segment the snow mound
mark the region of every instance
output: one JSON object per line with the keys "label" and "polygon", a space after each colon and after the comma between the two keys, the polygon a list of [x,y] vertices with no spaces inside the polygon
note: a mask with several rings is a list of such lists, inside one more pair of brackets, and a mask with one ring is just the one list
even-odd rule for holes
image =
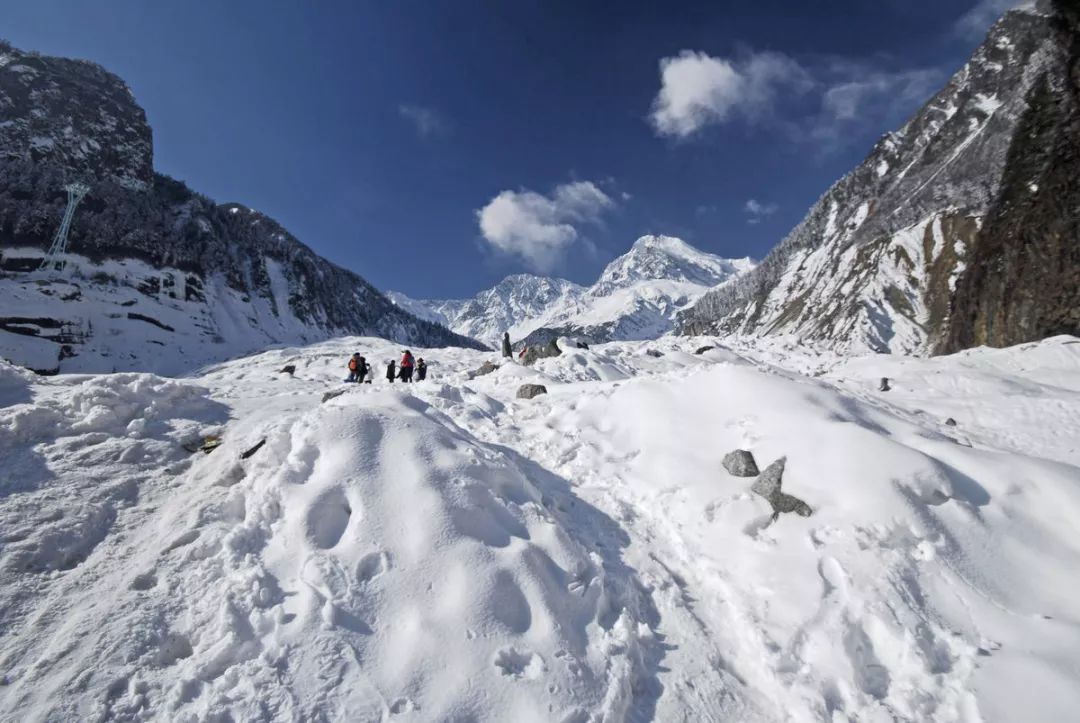
{"label": "snow mound", "polygon": [[[269,352],[215,366],[188,380],[140,374],[34,377],[0,364],[0,711],[18,711],[18,720],[632,720],[1066,720],[1080,704],[1074,665],[1080,632],[1071,573],[1080,563],[1074,523],[1080,511],[1080,340],[1064,337],[1006,350],[981,350],[935,359],[845,358],[790,343],[669,338],[644,343],[562,344],[564,353],[527,367],[482,351],[412,349],[429,362],[429,381],[417,384],[343,385],[347,356],[359,350],[376,369],[402,350],[381,339],[353,338]],[[761,470],[785,457],[782,491],[808,504],[811,515],[779,514],[753,491],[756,479],[729,475],[723,457],[734,449],[750,450]],[[515,392],[526,383],[543,384],[549,393],[519,401]],[[495,372],[468,379],[483,361],[499,361]],[[891,391],[877,392],[881,375],[891,377]]]}

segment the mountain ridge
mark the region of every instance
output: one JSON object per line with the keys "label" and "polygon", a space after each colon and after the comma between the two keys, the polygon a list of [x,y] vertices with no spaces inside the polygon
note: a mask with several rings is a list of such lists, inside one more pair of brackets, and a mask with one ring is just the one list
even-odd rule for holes
{"label": "mountain ridge", "polygon": [[701,251],[674,236],[646,235],[637,239],[628,251],[612,260],[592,285],[585,287],[563,279],[516,273],[469,299],[445,300],[416,300],[393,291],[387,295],[405,309],[423,309],[455,331],[494,344],[508,331],[517,343],[529,344],[558,335],[576,336],[592,342],[656,337],[671,330],[676,313],[696,297],[752,268],[752,259],[727,259]]}
{"label": "mountain ridge", "polygon": [[[476,342],[400,310],[359,275],[323,259],[273,219],[238,203],[220,204],[153,170],[152,130],[124,80],[93,63],[24,52],[3,41],[0,45],[0,106],[8,110],[0,130],[0,297],[5,301],[0,323],[0,356],[44,372],[138,370],[178,373],[277,344],[309,343],[344,334],[374,334],[419,346],[481,346]],[[63,186],[75,179],[87,183],[91,189],[76,211],[71,227],[69,263],[63,278],[37,273],[67,203]],[[176,349],[172,359],[146,351],[160,345]]]}
{"label": "mountain ridge", "polygon": [[[1009,153],[1030,110],[1029,92],[1045,82],[1061,87],[1054,99],[1060,106],[1076,108],[1076,85],[1069,83],[1068,43],[1075,42],[1076,24],[1052,34],[1064,4],[1040,3],[1037,7],[1011,11],[995,24],[967,63],[901,129],[883,136],[863,162],[824,193],[803,219],[753,271],[732,284],[709,293],[679,317],[679,330],[685,334],[791,334],[849,352],[926,353],[965,346],[947,341],[962,336],[968,315],[963,297],[956,293],[981,246],[981,229],[991,208],[1001,201],[1001,183],[1011,163]],[[1018,330],[994,338],[996,344],[1014,343],[1056,333],[1078,333],[1080,318],[1071,326],[1062,323],[1035,334]],[[1061,310],[1080,301],[1074,280],[1071,293],[1045,303]],[[967,334],[967,345],[982,343],[992,337]],[[1038,192],[1038,184],[1028,177],[1030,195]],[[1057,118],[1055,127],[1063,128],[1067,121]],[[1032,277],[1027,289],[1040,286]]]}

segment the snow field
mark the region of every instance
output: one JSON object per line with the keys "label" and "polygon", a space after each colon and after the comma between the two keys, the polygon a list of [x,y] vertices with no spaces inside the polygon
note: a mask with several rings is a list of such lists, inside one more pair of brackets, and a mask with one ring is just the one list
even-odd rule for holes
{"label": "snow field", "polygon": [[[381,366],[401,348],[366,337],[273,351],[208,368],[194,378],[171,380],[145,374],[39,378],[0,364],[0,709],[0,720],[175,720],[1065,720],[1080,702],[1076,681],[1080,627],[1069,575],[1080,561],[1074,523],[1080,507],[1075,395],[1080,394],[1080,343],[1065,337],[1007,350],[978,350],[940,359],[843,358],[782,342],[672,338],[578,349],[563,339],[564,354],[527,367],[467,350],[412,350],[430,363],[430,381],[405,387],[381,379]],[[813,516],[781,515],[719,465],[725,452],[751,449],[760,467],[785,456],[783,490],[808,502]],[[373,385],[341,385],[349,352],[363,352],[377,374]],[[222,434],[222,446],[207,456],[182,449],[207,434]],[[528,401],[514,398],[522,383],[543,383],[550,392]],[[490,358],[501,368],[468,382],[466,374]],[[876,392],[880,376],[893,378],[893,391]]]}

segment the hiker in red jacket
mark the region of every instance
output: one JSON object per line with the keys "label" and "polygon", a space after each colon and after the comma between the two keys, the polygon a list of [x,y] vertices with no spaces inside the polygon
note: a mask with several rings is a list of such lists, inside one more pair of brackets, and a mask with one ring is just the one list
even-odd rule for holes
{"label": "hiker in red jacket", "polygon": [[415,365],[413,356],[409,350],[404,350],[402,359],[399,364],[400,369],[399,376],[402,382],[412,382],[412,375]]}

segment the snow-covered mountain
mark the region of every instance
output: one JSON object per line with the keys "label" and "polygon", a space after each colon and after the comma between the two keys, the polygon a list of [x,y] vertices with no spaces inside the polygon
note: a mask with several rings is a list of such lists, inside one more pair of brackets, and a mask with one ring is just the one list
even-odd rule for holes
{"label": "snow-covered mountain", "polygon": [[[30,54],[0,42],[0,346],[0,357],[42,371],[104,371],[138,369],[175,373],[277,344],[309,342],[349,333],[370,333],[416,345],[476,345],[473,341],[402,311],[360,277],[319,257],[269,217],[238,204],[218,204],[153,171],[152,131],[124,81],[93,63]],[[87,182],[91,189],[76,211],[69,236],[72,255],[63,274],[35,273],[57,229],[67,201],[63,185],[73,181]]]}
{"label": "snow-covered mountain", "polygon": [[472,299],[421,301],[391,292],[390,297],[405,309],[444,324],[459,333],[493,344],[508,330],[515,341],[529,344],[564,334],[592,341],[652,339],[672,330],[675,316],[709,289],[721,285],[754,267],[751,259],[727,259],[705,253],[676,238],[652,234],[638,239],[628,252],[609,263],[595,284],[585,288],[564,280],[524,274],[509,276],[491,289],[483,291]]}
{"label": "snow-covered mountain", "polygon": [[1080,192],[1074,180],[1080,171],[1076,148],[1080,147],[1080,24],[1073,4],[1041,2],[1038,6],[1006,13],[966,65],[901,129],[884,137],[860,166],[834,185],[752,273],[703,297],[680,321],[684,333],[794,334],[843,350],[917,353],[986,344],[1000,345],[1080,331]]}
{"label": "snow-covered mountain", "polygon": [[444,325],[460,334],[491,343],[501,340],[503,332],[510,331],[515,338],[521,334],[524,325],[541,316],[550,309],[573,307],[586,289],[567,280],[526,274],[509,275],[491,289],[483,290],[470,299],[430,300],[415,300],[396,292],[389,292],[388,297],[405,310]]}

